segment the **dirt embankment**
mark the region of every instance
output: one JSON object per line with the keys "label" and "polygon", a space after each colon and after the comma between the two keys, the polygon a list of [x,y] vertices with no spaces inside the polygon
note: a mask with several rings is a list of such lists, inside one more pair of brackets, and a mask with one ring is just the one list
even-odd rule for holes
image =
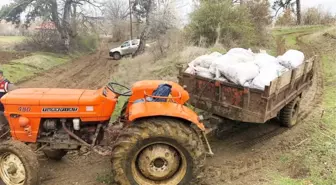
{"label": "dirt embankment", "polygon": [[24,52],[16,52],[4,51],[0,51],[0,64],[4,64],[8,63],[12,60],[20,59],[31,55],[30,53]]}
{"label": "dirt embankment", "polygon": [[37,77],[23,82],[18,85],[21,87],[35,87],[74,88],[78,88],[93,89],[101,87],[107,83],[110,79],[111,74],[115,71],[118,65],[117,61],[111,59],[108,54],[109,50],[106,43],[103,43],[97,52],[86,56],[81,57],[73,61],[61,66],[52,69],[45,72],[41,74]]}

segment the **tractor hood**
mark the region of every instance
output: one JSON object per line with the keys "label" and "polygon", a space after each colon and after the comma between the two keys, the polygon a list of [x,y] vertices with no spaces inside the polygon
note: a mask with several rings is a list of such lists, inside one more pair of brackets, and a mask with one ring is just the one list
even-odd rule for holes
{"label": "tractor hood", "polygon": [[94,90],[72,89],[66,89],[44,88],[28,88],[26,89],[18,89],[10,92],[1,98],[1,102],[5,105],[22,105],[20,104],[29,105],[38,105],[42,106],[46,105],[61,106],[67,106],[76,105],[89,104],[93,105],[101,102],[98,100],[103,97],[101,95],[101,90]]}

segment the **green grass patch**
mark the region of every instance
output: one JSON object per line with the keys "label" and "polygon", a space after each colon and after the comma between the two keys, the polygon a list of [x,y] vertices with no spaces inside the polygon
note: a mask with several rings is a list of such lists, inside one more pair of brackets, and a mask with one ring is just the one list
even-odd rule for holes
{"label": "green grass patch", "polygon": [[111,118],[111,122],[112,122],[116,121],[118,117],[119,117],[121,112],[124,105],[128,100],[128,97],[122,96],[121,95],[118,99],[118,101],[114,111]]}
{"label": "green grass patch", "polygon": [[276,28],[272,30],[272,35],[276,36],[280,35],[295,34],[302,32],[315,32],[321,30],[322,30],[327,27],[326,26],[322,26],[319,25],[315,26],[304,26],[292,27]]}
{"label": "green grass patch", "polygon": [[0,44],[12,44],[22,42],[25,38],[26,37],[20,36],[0,36]]}
{"label": "green grass patch", "polygon": [[22,80],[27,79],[34,76],[39,72],[41,71],[36,68],[32,67],[23,64],[17,63],[8,63],[10,64],[5,64],[1,66],[2,71],[3,70],[5,77],[11,81],[11,82],[16,83]]}
{"label": "green grass patch", "polygon": [[[295,176],[291,170],[284,170],[279,173],[271,175],[274,179],[274,184],[289,185],[307,185],[305,184],[330,185],[335,184],[336,180],[336,87],[336,64],[335,62],[336,54],[334,46],[334,41],[331,40],[322,36],[315,36],[309,39],[309,43],[320,49],[321,61],[323,64],[324,86],[323,93],[322,112],[315,112],[311,120],[309,120],[309,128],[311,131],[309,134],[309,144],[299,150],[292,151],[285,156],[281,156],[279,163],[282,169],[293,169],[293,165],[298,173],[302,172],[300,170],[304,171],[303,175],[299,178]],[[304,41],[308,43],[305,39]]]}
{"label": "green grass patch", "polygon": [[275,181],[271,184],[276,185],[308,185],[308,183],[303,181],[304,180],[298,180],[292,179],[289,177],[277,176],[276,181]]}
{"label": "green grass patch", "polygon": [[36,53],[31,56],[16,60],[11,61],[11,62],[16,63],[23,64],[28,66],[37,68],[39,70],[47,70],[59,65],[66,63],[70,58],[66,56],[62,55],[47,53]]}
{"label": "green grass patch", "polygon": [[5,64],[1,65],[1,68],[4,72],[4,74],[11,82],[16,83],[26,79],[28,79],[44,71],[65,63],[69,61],[70,57],[63,55],[48,53],[34,53],[33,55],[19,59],[10,61],[10,63]]}
{"label": "green grass patch", "polygon": [[96,181],[100,182],[98,183],[108,184],[112,184],[113,180],[111,175],[109,174],[98,174],[97,179],[96,177]]}

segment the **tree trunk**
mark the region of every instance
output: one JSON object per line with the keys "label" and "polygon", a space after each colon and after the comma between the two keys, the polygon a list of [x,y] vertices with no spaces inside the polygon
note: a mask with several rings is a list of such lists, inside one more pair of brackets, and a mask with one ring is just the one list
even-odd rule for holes
{"label": "tree trunk", "polygon": [[297,25],[301,25],[301,0],[296,0],[296,4],[297,14]]}
{"label": "tree trunk", "polygon": [[146,24],[143,30],[140,35],[140,41],[138,49],[132,54],[132,57],[134,57],[145,52],[146,42],[147,41],[150,30],[151,19],[150,15],[151,15],[152,4],[152,0],[149,0],[146,10]]}

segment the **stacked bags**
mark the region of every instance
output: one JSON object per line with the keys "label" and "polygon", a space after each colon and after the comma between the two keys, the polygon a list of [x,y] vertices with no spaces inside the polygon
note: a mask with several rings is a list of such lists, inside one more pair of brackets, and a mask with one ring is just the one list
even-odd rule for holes
{"label": "stacked bags", "polygon": [[283,55],[276,58],[266,53],[266,50],[256,54],[249,50],[241,48],[235,48],[223,55],[217,52],[207,55],[200,56],[190,63],[188,69],[184,72],[203,77],[225,82],[229,81],[242,86],[247,87],[264,90],[265,86],[269,86],[271,81],[280,76],[288,70],[296,68],[304,62],[304,55],[302,52],[295,50],[289,50]]}

